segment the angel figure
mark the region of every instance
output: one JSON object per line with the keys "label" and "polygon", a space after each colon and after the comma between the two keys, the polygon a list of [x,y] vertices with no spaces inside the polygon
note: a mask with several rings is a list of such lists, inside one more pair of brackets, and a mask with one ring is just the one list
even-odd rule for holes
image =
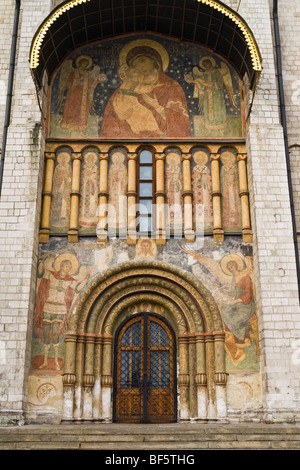
{"label": "angel figure", "polygon": [[[210,290],[220,305],[220,309],[224,325],[225,335],[225,348],[233,363],[236,366],[245,359],[245,354],[244,349],[250,346],[253,339],[256,344],[256,354],[259,356],[257,328],[257,320],[252,276],[253,264],[249,262],[249,259],[243,259],[239,254],[228,254],[223,257],[220,262],[208,257],[197,251],[185,248],[182,244],[179,248],[190,255],[199,262],[200,265],[195,266],[194,273]],[[204,267],[212,276],[208,276],[200,267]]]}
{"label": "angel figure", "polygon": [[80,55],[75,61],[75,68],[71,59],[66,61],[62,67],[59,79],[57,103],[56,104],[58,111],[62,112],[61,127],[67,131],[69,136],[74,132],[78,132],[82,137],[86,129],[90,112],[93,111],[93,97],[96,86],[100,83],[103,83],[107,78],[105,74],[100,74],[100,66],[93,66],[93,61],[91,57],[86,55]]}
{"label": "angel figure", "polygon": [[204,119],[205,126],[208,131],[218,131],[223,135],[227,124],[226,121],[227,117],[226,110],[226,106],[224,86],[229,97],[231,105],[234,109],[238,109],[238,100],[235,94],[231,74],[227,65],[223,62],[218,66],[214,58],[209,56],[204,56],[199,63],[200,68],[197,66],[193,67],[192,73],[185,75],[185,81],[194,85],[194,92],[193,97],[198,99],[198,105],[199,113]]}
{"label": "angel figure", "polygon": [[50,368],[52,361],[48,361],[51,345],[53,346],[54,354],[54,362],[56,370],[61,370],[61,363],[59,353],[60,340],[66,329],[68,323],[71,307],[75,298],[85,284],[90,275],[88,268],[85,266],[80,267],[77,257],[70,253],[62,253],[54,259],[48,253],[43,257],[39,266],[38,273],[37,293],[36,308],[34,320],[34,327],[35,335],[42,341],[44,348],[43,362],[37,367],[41,369]]}

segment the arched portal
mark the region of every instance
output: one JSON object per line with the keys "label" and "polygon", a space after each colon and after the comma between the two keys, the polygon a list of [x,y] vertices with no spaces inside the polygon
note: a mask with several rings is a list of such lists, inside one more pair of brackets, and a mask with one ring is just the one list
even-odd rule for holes
{"label": "arched portal", "polygon": [[174,330],[164,318],[152,312],[145,311],[135,314],[123,322],[118,329],[115,337],[114,360],[114,372],[113,421],[118,422],[149,423],[176,422],[177,417],[176,366],[176,346]]}
{"label": "arched portal", "polygon": [[113,388],[118,384],[118,376],[113,374],[114,364],[117,359],[116,352],[120,325],[125,321],[130,321],[142,312],[152,312],[159,315],[161,324],[171,325],[167,331],[174,331],[177,354],[176,360],[178,365],[177,376],[173,378],[178,382],[179,415],[173,418],[182,421],[193,419],[213,419],[226,417],[226,381],[223,326],[217,305],[209,292],[194,276],[174,266],[156,261],[134,261],[109,269],[103,274],[95,277],[79,298],[70,319],[66,336],[65,371],[63,376],[64,390],[64,420],[98,420],[111,422],[113,418]]}

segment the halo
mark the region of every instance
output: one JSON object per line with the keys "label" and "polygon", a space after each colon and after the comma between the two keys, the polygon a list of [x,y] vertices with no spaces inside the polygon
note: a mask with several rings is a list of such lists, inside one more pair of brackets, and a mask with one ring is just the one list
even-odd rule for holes
{"label": "halo", "polygon": [[169,64],[169,56],[166,50],[162,45],[157,42],[153,40],[147,39],[140,39],[138,40],[132,41],[125,45],[121,51],[119,56],[119,60],[120,66],[126,64],[126,59],[127,55],[131,49],[132,49],[139,46],[147,46],[157,51],[161,57],[163,70],[164,71],[166,70]]}
{"label": "halo", "polygon": [[113,153],[111,157],[112,162],[115,163],[123,163],[125,159],[125,157],[123,153],[118,151],[114,153]]}
{"label": "halo", "polygon": [[228,254],[223,257],[221,261],[221,267],[224,273],[230,276],[232,276],[232,274],[227,268],[227,266],[230,261],[234,261],[237,265],[238,269],[239,272],[243,271],[245,267],[244,268],[244,263],[242,259],[239,255],[235,254]]}
{"label": "halo", "polygon": [[78,67],[79,61],[82,59],[84,59],[88,61],[88,67],[86,68],[90,68],[92,66],[93,62],[92,58],[90,56],[86,55],[81,55],[77,57],[75,61],[76,66]]}
{"label": "halo", "polygon": [[181,160],[181,156],[178,154],[174,152],[171,152],[166,156],[166,160],[169,165],[171,162],[175,162],[178,166],[180,164]]}
{"label": "halo", "polygon": [[92,151],[88,151],[84,156],[84,160],[87,162],[89,160],[93,162],[94,164],[97,160],[97,155]]}
{"label": "halo", "polygon": [[205,165],[208,161],[208,156],[205,151],[199,150],[194,153],[193,158],[196,164],[201,165]]}
{"label": "halo", "polygon": [[60,266],[63,261],[67,260],[71,262],[72,266],[71,271],[70,269],[70,274],[73,274],[78,270],[79,264],[78,260],[76,256],[70,253],[64,253],[60,255],[55,259],[54,266],[55,271],[57,272],[60,270]]}
{"label": "halo", "polygon": [[222,153],[220,157],[222,163],[224,164],[224,160],[228,162],[229,160],[230,164],[232,164],[236,162],[236,157],[234,153],[230,151],[226,151]]}
{"label": "halo", "polygon": [[210,56],[204,56],[204,58],[203,56],[199,62],[199,65],[204,69],[206,68],[203,66],[203,62],[206,60],[208,60],[212,63],[213,67],[216,67],[216,62],[214,58]]}

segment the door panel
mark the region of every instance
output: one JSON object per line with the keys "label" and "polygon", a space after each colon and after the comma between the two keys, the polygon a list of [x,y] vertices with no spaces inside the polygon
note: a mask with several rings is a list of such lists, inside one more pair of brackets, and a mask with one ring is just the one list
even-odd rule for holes
{"label": "door panel", "polygon": [[176,422],[176,373],[175,366],[176,362],[174,333],[162,318],[152,313],[135,314],[131,319],[121,326],[116,336],[115,351],[114,409],[114,420],[118,422]]}

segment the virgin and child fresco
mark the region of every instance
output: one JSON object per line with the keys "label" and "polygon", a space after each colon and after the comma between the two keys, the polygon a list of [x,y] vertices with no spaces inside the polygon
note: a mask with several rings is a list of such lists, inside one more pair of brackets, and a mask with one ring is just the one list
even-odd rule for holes
{"label": "virgin and child fresco", "polygon": [[48,138],[102,138],[106,139],[217,138],[243,138],[243,108],[240,96],[240,82],[234,70],[218,57],[207,50],[190,44],[179,44],[171,40],[145,35],[133,40],[129,37],[99,43],[83,48],[70,56],[59,69],[53,81],[48,113],[49,113]]}

